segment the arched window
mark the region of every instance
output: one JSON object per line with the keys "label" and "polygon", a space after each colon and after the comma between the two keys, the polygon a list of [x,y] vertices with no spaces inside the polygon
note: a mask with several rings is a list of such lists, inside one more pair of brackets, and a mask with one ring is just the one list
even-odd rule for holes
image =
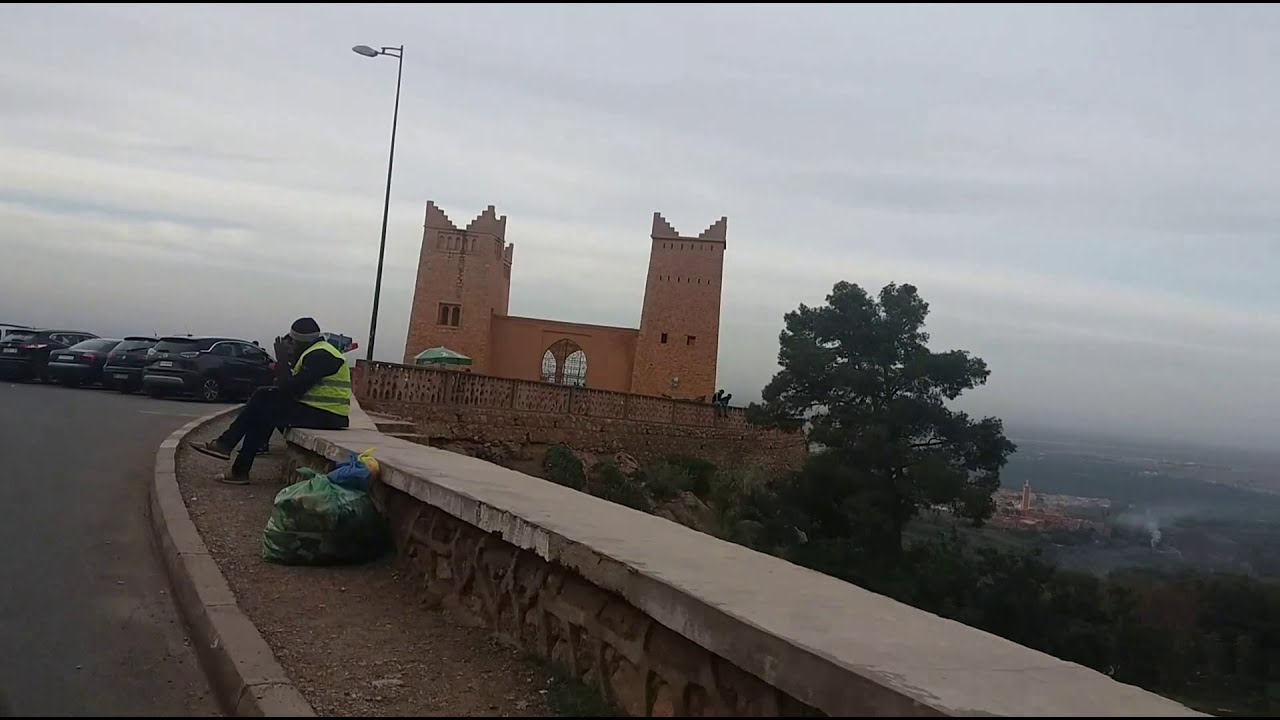
{"label": "arched window", "polygon": [[580,387],[585,387],[587,372],[587,356],[580,346],[568,339],[563,339],[553,344],[544,352],[541,369],[541,378],[543,382]]}
{"label": "arched window", "polygon": [[439,303],[438,324],[444,326],[458,327],[460,324],[460,305],[453,303]]}
{"label": "arched window", "polygon": [[557,361],[552,351],[549,349],[544,352],[541,365],[541,381],[548,383],[555,383],[557,374]]}
{"label": "arched window", "polygon": [[567,356],[562,366],[562,382],[567,385],[578,387],[585,387],[587,364],[586,354],[583,350],[578,349]]}

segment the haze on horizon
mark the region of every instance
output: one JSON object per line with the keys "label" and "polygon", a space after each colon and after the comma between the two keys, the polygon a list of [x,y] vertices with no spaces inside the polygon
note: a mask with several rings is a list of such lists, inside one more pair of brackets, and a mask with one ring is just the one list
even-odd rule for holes
{"label": "haze on horizon", "polygon": [[1280,290],[1275,233],[1280,227],[1280,92],[1273,83],[1280,12],[1275,7],[1203,6],[285,6],[102,6],[8,5],[0,14],[0,321],[73,326],[105,334],[160,332],[234,333],[268,342],[300,314],[364,340],[372,291],[395,78],[394,60],[353,55],[352,44],[407,46],[377,356],[401,358],[425,202],[432,198],[460,223],[495,204],[516,247],[511,312],[628,327],[638,324],[652,212],[661,211],[682,233],[695,234],[723,215],[729,218],[719,375],[736,402],[754,399],[774,370],[782,315],[802,302],[816,304],[842,278],[876,291],[886,282],[914,283],[932,306],[929,327],[936,348],[966,348],[989,362],[992,380],[962,403],[971,412],[1001,415],[1014,436],[1024,424],[1267,448],[1280,424]]}

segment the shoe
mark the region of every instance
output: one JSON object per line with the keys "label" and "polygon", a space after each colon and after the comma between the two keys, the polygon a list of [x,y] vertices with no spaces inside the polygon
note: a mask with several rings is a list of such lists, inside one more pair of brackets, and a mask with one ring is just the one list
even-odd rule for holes
{"label": "shoe", "polygon": [[234,472],[220,473],[215,476],[215,480],[223,484],[236,485],[250,485],[250,480],[248,475]]}
{"label": "shoe", "polygon": [[224,460],[230,460],[231,455],[230,450],[222,446],[216,439],[198,443],[192,443],[191,447],[197,451],[210,456]]}

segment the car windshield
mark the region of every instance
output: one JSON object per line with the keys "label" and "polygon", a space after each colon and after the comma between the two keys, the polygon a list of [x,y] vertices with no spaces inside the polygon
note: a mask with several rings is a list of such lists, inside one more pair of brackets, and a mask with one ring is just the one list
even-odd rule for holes
{"label": "car windshield", "polygon": [[72,346],[70,349],[78,351],[110,351],[121,341],[108,339],[97,338],[83,341]]}
{"label": "car windshield", "polygon": [[199,349],[199,341],[192,338],[163,338],[155,345],[154,349],[157,353],[161,352],[180,353]]}
{"label": "car windshield", "polygon": [[14,343],[27,341],[31,339],[35,336],[35,333],[17,331],[4,336],[4,342],[10,342]]}
{"label": "car windshield", "polygon": [[126,339],[114,348],[116,352],[124,352],[142,349],[150,348],[156,345],[156,341],[148,338],[133,338]]}

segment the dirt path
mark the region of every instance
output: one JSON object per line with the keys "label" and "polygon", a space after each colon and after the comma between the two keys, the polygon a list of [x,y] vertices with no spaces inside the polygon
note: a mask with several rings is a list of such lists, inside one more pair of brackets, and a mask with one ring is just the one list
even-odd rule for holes
{"label": "dirt path", "polygon": [[[254,622],[304,696],[321,716],[547,716],[552,713],[547,694],[556,697],[558,688],[544,668],[497,644],[485,630],[462,626],[445,611],[424,608],[409,578],[400,576],[391,557],[366,566],[338,568],[293,568],[269,564],[260,559],[260,538],[276,492],[282,487],[278,480],[285,452],[277,435],[270,455],[257,459],[253,472],[254,485],[243,487],[223,485],[212,480],[224,463],[183,447],[177,452],[178,480],[191,515],[241,605]],[[210,438],[226,424],[221,422],[191,435],[197,440]]]}

